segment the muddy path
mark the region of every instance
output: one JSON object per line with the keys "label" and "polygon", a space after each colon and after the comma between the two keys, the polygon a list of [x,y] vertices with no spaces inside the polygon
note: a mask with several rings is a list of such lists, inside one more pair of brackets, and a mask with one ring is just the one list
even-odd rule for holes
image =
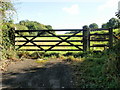
{"label": "muddy path", "polygon": [[2,87],[5,88],[34,88],[39,90],[41,88],[70,88],[74,88],[73,78],[72,73],[72,69],[70,65],[70,63],[59,60],[51,60],[44,64],[37,63],[33,60],[25,60],[23,61],[11,63],[7,68],[7,71],[2,74]]}

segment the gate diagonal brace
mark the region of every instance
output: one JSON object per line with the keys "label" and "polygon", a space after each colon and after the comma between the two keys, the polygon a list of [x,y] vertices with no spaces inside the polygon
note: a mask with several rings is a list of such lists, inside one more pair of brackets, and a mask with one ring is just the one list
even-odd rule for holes
{"label": "gate diagonal brace", "polygon": [[45,51],[53,50],[51,49],[54,48],[54,47],[59,45],[60,44],[65,41],[66,42],[73,46],[74,46],[80,50],[83,50],[77,46],[73,44],[69,41],[66,41],[73,36],[74,36],[78,33],[80,32],[80,31],[73,34],[74,35],[69,36],[65,39],[61,38],[60,36],[56,36],[56,35],[48,31],[47,32],[58,38],[62,40],[62,41],[59,42],[53,46],[46,50]]}
{"label": "gate diagonal brace", "polygon": [[29,38],[28,40],[25,36],[21,35],[17,32],[17,34],[27,40],[23,45],[18,47],[17,50],[21,48],[21,47],[26,45],[26,44],[30,42],[39,48],[44,51],[44,49],[36,44],[31,40],[34,40],[37,36],[41,36],[39,35],[43,34],[43,32],[39,33],[38,34],[38,35],[29,40]]}

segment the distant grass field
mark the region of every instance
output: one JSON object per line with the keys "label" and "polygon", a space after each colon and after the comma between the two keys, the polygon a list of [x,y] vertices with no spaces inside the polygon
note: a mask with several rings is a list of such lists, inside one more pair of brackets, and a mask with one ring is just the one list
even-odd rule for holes
{"label": "distant grass field", "polygon": [[[61,40],[59,38],[55,37],[38,37],[33,40]],[[54,45],[58,43],[59,42],[34,42],[38,45]],[[78,49],[78,48],[71,46],[63,46],[65,47],[59,46],[57,46],[52,49]],[[102,41],[97,42],[95,41],[91,41],[90,44],[90,46],[98,44],[108,44],[108,41],[104,41],[100,42]],[[25,46],[20,48],[21,49],[39,49],[39,48],[35,46],[31,46],[27,47],[29,46]],[[90,50],[104,50],[104,47],[91,47]],[[67,40],[81,40],[84,38],[80,37],[72,37]],[[95,32],[91,32],[91,34],[97,33],[104,34],[104,33],[108,33],[108,31],[93,31]],[[83,43],[79,42],[71,42],[72,44],[77,45],[83,45]],[[60,44],[58,45],[71,45],[69,43],[63,42]],[[21,45],[25,43],[26,42],[16,42],[16,45]],[[25,39],[21,37],[17,37],[16,40],[25,40]],[[45,47],[46,46],[40,46],[44,49],[46,49],[50,48],[50,46],[48,47],[49,46]],[[118,29],[114,29],[113,32],[117,32],[116,31],[118,32]],[[34,45],[32,43],[28,43],[25,45]],[[29,40],[33,38],[31,37],[27,37],[28,40],[29,38]],[[63,51],[55,51],[54,52],[58,52],[62,52],[63,54]],[[82,35],[82,33],[78,33],[77,35]],[[84,48],[82,46],[78,46],[82,49]],[[71,34],[65,34],[66,35],[73,35]],[[62,37],[64,39],[68,37]],[[48,52],[53,52],[52,50]],[[60,35],[64,35],[64,34],[60,34]],[[96,36],[92,36],[90,37],[94,37]],[[64,51],[64,52],[68,52],[66,51]],[[107,37],[106,39],[108,39]],[[17,49],[17,46],[16,47]]]}

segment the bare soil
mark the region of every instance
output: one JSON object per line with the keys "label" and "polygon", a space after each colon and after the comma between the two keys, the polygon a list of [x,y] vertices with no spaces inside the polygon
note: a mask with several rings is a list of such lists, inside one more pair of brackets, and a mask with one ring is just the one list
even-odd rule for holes
{"label": "bare soil", "polygon": [[61,60],[57,59],[53,60],[52,59],[47,61],[46,63],[36,63],[35,60],[29,59],[28,59],[21,61],[13,62],[7,67],[7,71],[2,73],[2,87],[3,89],[8,88],[33,88],[37,90],[38,89],[42,88],[42,90],[46,88],[74,88],[73,78],[72,73],[73,72],[69,62],[65,62]]}

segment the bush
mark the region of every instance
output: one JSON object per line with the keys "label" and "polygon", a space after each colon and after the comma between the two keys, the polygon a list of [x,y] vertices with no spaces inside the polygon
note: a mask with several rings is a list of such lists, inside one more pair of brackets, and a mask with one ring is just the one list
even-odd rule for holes
{"label": "bush", "polygon": [[110,74],[106,77],[109,77],[110,80],[111,78],[116,85],[116,87],[120,87],[119,84],[120,86],[120,71],[119,73],[120,67],[120,41],[118,41],[114,47],[110,50],[109,50],[108,54],[108,58],[104,67],[104,73],[108,73]]}

